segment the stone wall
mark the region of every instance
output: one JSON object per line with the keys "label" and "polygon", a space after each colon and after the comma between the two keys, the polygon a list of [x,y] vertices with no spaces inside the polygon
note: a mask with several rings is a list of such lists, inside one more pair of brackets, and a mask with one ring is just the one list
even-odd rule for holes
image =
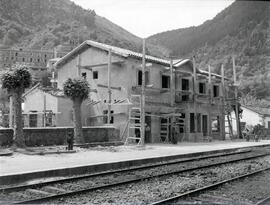
{"label": "stone wall", "polygon": [[[69,131],[73,132],[73,127],[51,127],[49,128],[24,128],[24,134],[25,142],[27,146],[43,146],[58,145],[62,145],[66,144],[66,140],[67,132]],[[86,143],[99,142],[105,142],[120,141],[120,135],[118,130],[113,127],[105,127],[99,126],[101,127],[83,127],[83,134]],[[8,146],[12,144],[13,130],[11,129],[0,129],[0,146]]]}

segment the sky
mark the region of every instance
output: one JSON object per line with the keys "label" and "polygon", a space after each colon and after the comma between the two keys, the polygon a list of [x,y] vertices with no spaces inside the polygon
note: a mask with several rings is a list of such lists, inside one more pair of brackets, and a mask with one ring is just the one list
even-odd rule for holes
{"label": "sky", "polygon": [[213,18],[221,11],[232,3],[233,3],[233,0],[71,0],[86,9],[94,10],[100,16],[104,17],[132,33],[140,37],[145,38],[151,35],[164,31],[200,25],[204,22]]}

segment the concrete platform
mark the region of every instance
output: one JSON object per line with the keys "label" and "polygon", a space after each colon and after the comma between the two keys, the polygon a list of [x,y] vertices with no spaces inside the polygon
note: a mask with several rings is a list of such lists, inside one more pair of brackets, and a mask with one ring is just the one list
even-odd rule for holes
{"label": "concrete platform", "polygon": [[0,156],[0,184],[12,183],[24,180],[35,179],[43,177],[53,177],[77,174],[84,174],[92,172],[103,171],[111,169],[120,168],[137,165],[175,159],[180,158],[210,154],[217,152],[231,151],[243,148],[257,146],[270,146],[270,140],[263,140],[259,142],[233,141],[219,141],[200,143],[180,143],[176,145],[168,144],[151,144],[144,147],[128,146],[104,147],[99,147],[84,149],[80,148],[76,148],[76,153],[41,155],[27,155],[15,152],[12,156]]}

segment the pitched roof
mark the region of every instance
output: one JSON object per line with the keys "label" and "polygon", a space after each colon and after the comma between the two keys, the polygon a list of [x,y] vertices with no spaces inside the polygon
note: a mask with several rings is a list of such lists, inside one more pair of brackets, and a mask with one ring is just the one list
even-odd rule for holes
{"label": "pitched roof", "polygon": [[265,115],[270,116],[270,108],[260,107],[256,107],[252,106],[240,105],[243,107],[257,113],[261,115]]}
{"label": "pitched roof", "polygon": [[41,88],[39,83],[33,87],[29,90],[23,94],[23,98],[24,98],[28,95],[32,93],[33,91],[38,89],[39,90],[49,94],[56,97],[63,97],[65,96],[63,90],[61,90],[50,88]]}
{"label": "pitched roof", "polygon": [[[63,57],[55,63],[55,67],[57,68],[64,64],[71,59],[78,53],[87,48],[92,46],[93,47],[98,48],[102,50],[108,51],[111,50],[111,52],[117,55],[124,57],[124,58],[131,57],[139,59],[142,59],[142,53],[135,52],[130,50],[121,48],[98,42],[90,40],[86,40],[88,41],[85,41],[77,47]],[[166,66],[170,66],[170,61],[165,59],[160,58],[149,55],[145,55],[146,61],[155,63],[160,64]],[[188,62],[192,65],[193,65],[191,60],[189,59],[176,59],[178,60],[173,60],[173,67],[177,68]],[[197,72],[202,74],[204,75],[208,75],[208,71],[200,70],[202,69],[197,69]],[[212,73],[212,77],[213,76],[220,78],[221,78],[221,75],[216,74]],[[228,80],[227,78],[224,79]]]}

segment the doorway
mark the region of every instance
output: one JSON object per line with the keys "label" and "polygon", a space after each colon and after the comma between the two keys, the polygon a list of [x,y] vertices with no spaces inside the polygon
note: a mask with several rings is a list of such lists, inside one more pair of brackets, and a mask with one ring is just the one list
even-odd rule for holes
{"label": "doorway", "polygon": [[202,128],[203,136],[207,136],[208,134],[208,122],[207,115],[202,115]]}
{"label": "doorway", "polygon": [[[145,143],[151,143],[151,116],[145,116],[145,125],[146,123],[145,132]],[[149,112],[148,114],[150,114]]]}

